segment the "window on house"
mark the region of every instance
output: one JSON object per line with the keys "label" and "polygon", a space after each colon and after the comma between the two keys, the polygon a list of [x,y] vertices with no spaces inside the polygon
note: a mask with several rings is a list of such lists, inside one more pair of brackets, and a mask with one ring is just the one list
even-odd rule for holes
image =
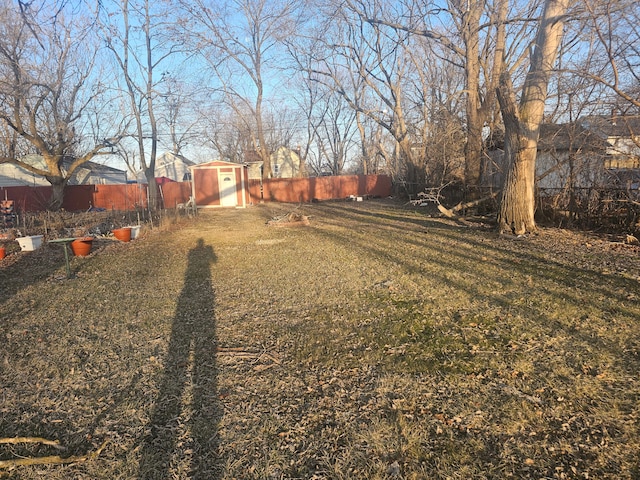
{"label": "window on house", "polygon": [[280,166],[278,164],[274,164],[273,167],[273,175],[277,177],[280,173]]}

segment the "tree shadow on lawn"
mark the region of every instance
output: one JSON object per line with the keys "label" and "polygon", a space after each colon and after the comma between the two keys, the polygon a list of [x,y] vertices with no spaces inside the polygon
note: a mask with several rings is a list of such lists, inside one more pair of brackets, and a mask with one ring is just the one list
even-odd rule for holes
{"label": "tree shadow on lawn", "polygon": [[217,260],[212,246],[205,245],[203,239],[198,239],[197,244],[189,253],[183,288],[178,300],[163,372],[150,421],[150,432],[142,442],[139,478],[145,480],[170,478],[172,466],[184,465],[187,455],[190,459],[188,479],[214,479],[220,477],[220,460],[218,456],[218,427],[222,414],[222,407],[218,400],[216,352],[217,342],[214,306],[215,300],[210,271],[211,264]]}
{"label": "tree shadow on lawn", "polygon": [[[394,205],[371,201],[371,205],[377,208],[370,210],[363,207],[361,203],[350,204],[346,202],[338,204],[325,202],[314,208],[329,214],[324,220],[329,222],[333,220],[336,221],[347,220],[365,223],[370,220],[387,228],[396,228],[404,231],[412,226],[423,228],[436,228],[446,230],[458,231],[469,228],[469,222],[464,223],[457,219],[453,218],[443,222],[429,217],[426,211],[422,211],[417,208],[410,208],[404,207],[400,204]],[[494,229],[477,224],[478,230],[489,231]]]}
{"label": "tree shadow on lawn", "polygon": [[[538,298],[531,298],[531,303],[524,301],[531,293],[527,283],[527,277],[536,284],[536,291],[543,291],[547,297],[576,310],[585,309],[603,310],[603,316],[633,318],[637,309],[626,294],[634,291],[636,281],[613,275],[604,280],[600,272],[586,268],[577,267],[569,261],[565,263],[547,259],[536,252],[536,247],[527,252],[527,245],[505,245],[490,241],[491,233],[469,238],[450,229],[438,227],[438,239],[449,237],[451,243],[439,242],[435,250],[433,240],[420,236],[398,237],[398,242],[391,248],[382,237],[380,243],[373,242],[369,237],[357,238],[350,234],[317,230],[317,234],[325,236],[329,240],[349,248],[360,248],[371,258],[376,258],[390,265],[400,265],[405,272],[415,274],[459,292],[464,292],[479,302],[485,302],[489,308],[498,307],[502,312],[520,314],[552,336],[562,331],[577,344],[590,346],[594,351],[606,351],[630,365],[638,365],[639,357],[635,354],[625,354],[624,349],[636,351],[638,343],[631,339],[623,345],[603,339],[593,331],[590,319],[552,318],[545,309],[546,305],[537,303]],[[485,267],[485,262],[504,273],[496,278],[504,284],[505,291],[498,290],[490,294],[485,284],[492,280],[492,275]],[[401,243],[412,246],[411,252],[421,252],[414,257],[403,250]],[[611,305],[601,305],[601,297],[607,298]],[[572,322],[583,323],[581,331],[577,330]],[[585,296],[585,287],[591,294]]]}
{"label": "tree shadow on lawn", "polygon": [[[518,283],[509,277],[513,274],[518,274],[522,278],[527,275],[533,278],[545,280],[559,286],[557,297],[575,305],[583,305],[584,299],[576,295],[587,286],[590,291],[618,300],[620,304],[619,310],[632,315],[622,304],[629,299],[624,292],[633,292],[635,281],[615,276],[609,277],[606,283],[602,283],[603,275],[599,272],[589,268],[574,266],[569,260],[565,262],[543,258],[542,247],[510,240],[504,240],[491,229],[473,229],[447,224],[427,218],[413,219],[407,217],[366,212],[352,207],[346,209],[350,214],[335,215],[337,219],[344,218],[360,223],[368,216],[399,222],[396,228],[404,234],[411,230],[401,225],[413,223],[429,229],[429,233],[436,234],[440,241],[437,243],[438,251],[434,251],[433,238],[427,239],[419,235],[406,238],[402,241],[420,250],[421,255],[410,262],[401,259],[395,249],[377,248],[367,240],[366,248],[370,253],[392,263],[404,265],[406,269],[434,276],[434,272],[423,272],[425,259],[441,266],[446,266],[453,272],[463,268],[473,280],[464,285],[457,285],[460,289],[469,291],[477,297],[482,296],[477,291],[479,283],[486,279],[487,272],[483,264],[500,267],[504,273],[499,279],[504,283]],[[358,241],[352,236],[344,237],[344,244],[349,245]],[[331,235],[337,240],[341,236],[332,231]],[[452,283],[450,279],[442,278],[443,283]],[[336,220],[336,225],[345,226],[340,221]],[[598,306],[594,300],[593,305]]]}

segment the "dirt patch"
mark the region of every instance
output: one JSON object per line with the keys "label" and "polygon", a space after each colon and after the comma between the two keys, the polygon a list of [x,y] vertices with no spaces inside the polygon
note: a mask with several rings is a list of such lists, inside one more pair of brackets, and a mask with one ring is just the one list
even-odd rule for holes
{"label": "dirt patch", "polygon": [[8,478],[270,479],[519,478],[638,478],[640,423],[638,417],[640,346],[639,305],[640,251],[620,240],[544,228],[540,235],[516,239],[495,234],[488,223],[432,218],[420,211],[381,201],[323,203],[296,209],[310,220],[307,229],[268,228],[267,221],[289,214],[293,207],[273,205],[202,213],[194,220],[177,222],[171,228],[150,230],[139,242],[103,244],[88,257],[71,260],[76,279],[66,280],[60,249],[47,247],[0,266],[0,385],[0,431],[4,437],[38,437],[60,441],[60,448],[42,443],[0,444],[0,460],[52,455],[80,458],[73,463],[5,468],[0,473]]}

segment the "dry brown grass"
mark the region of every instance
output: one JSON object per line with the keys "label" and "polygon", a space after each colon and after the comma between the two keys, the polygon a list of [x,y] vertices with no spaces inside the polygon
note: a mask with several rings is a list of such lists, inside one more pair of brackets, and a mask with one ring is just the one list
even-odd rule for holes
{"label": "dry brown grass", "polygon": [[0,437],[37,436],[61,441],[64,451],[45,445],[0,445],[0,460],[43,455],[83,456],[108,443],[97,457],[66,465],[29,466],[0,470],[0,476],[17,479],[313,479],[564,478],[631,479],[640,477],[639,369],[640,365],[640,249],[609,240],[553,229],[523,240],[497,236],[486,226],[427,217],[421,212],[383,201],[356,203],[328,203],[301,207],[311,226],[292,228],[270,228],[265,222],[288,212],[292,207],[269,205],[242,210],[206,212],[161,230],[147,231],[143,239],[125,245],[104,240],[90,257],[72,260],[76,279],[66,280],[60,247],[47,247],[0,264]]}

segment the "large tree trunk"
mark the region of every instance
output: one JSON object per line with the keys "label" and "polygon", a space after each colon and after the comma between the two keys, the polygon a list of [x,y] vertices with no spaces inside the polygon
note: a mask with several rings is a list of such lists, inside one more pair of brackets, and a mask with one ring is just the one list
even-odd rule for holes
{"label": "large tree trunk", "polygon": [[61,167],[63,161],[64,155],[58,152],[57,154],[50,154],[44,153],[43,158],[45,162],[47,170],[49,174],[45,176],[46,180],[52,185],[52,194],[48,203],[48,209],[52,211],[59,211],[62,207],[64,196],[64,191],[68,181]]}
{"label": "large tree trunk", "polygon": [[507,172],[503,187],[503,193],[498,216],[499,232],[511,232],[515,234],[522,234],[536,231],[536,226],[534,217],[535,207],[535,167],[537,144],[537,130],[535,141],[527,137],[527,132],[521,123],[513,87],[509,77],[508,72],[504,72],[501,78],[500,86],[497,92],[505,129],[504,156]]}
{"label": "large tree trunk", "polygon": [[517,236],[528,232],[533,233],[537,229],[534,216],[535,208],[535,198],[534,185],[536,150],[529,148],[523,148],[517,153],[509,170],[505,181],[498,218],[500,232],[511,232]]}
{"label": "large tree trunk", "polygon": [[256,64],[256,74],[255,81],[257,89],[257,93],[255,107],[255,111],[259,154],[262,160],[263,164],[262,178],[265,180],[270,178],[272,174],[271,155],[266,143],[263,121],[262,114],[263,86],[261,72],[260,52],[256,52],[257,57]]}
{"label": "large tree trunk", "polygon": [[513,90],[507,72],[502,76],[498,92],[498,97],[505,126],[505,163],[508,167],[498,218],[498,225],[501,232],[510,231],[515,234],[522,234],[537,231],[534,217],[535,209],[535,165],[540,124],[542,123],[549,79],[562,37],[565,15],[571,0],[546,0],[543,16],[540,23],[535,47],[524,86],[519,109],[516,105]]}
{"label": "large tree trunk", "polygon": [[147,202],[149,210],[155,210],[160,208],[159,195],[159,188],[155,178],[155,165],[144,169],[144,172],[148,187],[148,194]]}
{"label": "large tree trunk", "polygon": [[465,48],[465,69],[467,101],[466,105],[467,127],[467,138],[464,149],[465,159],[465,183],[469,186],[477,186],[480,182],[482,151],[482,131],[486,114],[481,116],[480,81],[479,40],[478,35],[480,18],[482,9],[481,5],[471,8],[467,7],[466,11],[461,19],[462,23],[461,31]]}
{"label": "large tree trunk", "polygon": [[369,163],[368,157],[367,146],[367,136],[365,131],[365,127],[361,120],[360,113],[356,111],[355,116],[357,127],[359,132],[362,160],[362,173],[367,176],[369,173],[368,163]]}
{"label": "large tree trunk", "polygon": [[52,192],[51,196],[49,200],[48,209],[52,211],[57,211],[61,209],[63,204],[65,187],[66,187],[67,181],[63,176],[46,176],[47,181],[51,184],[52,188]]}
{"label": "large tree trunk", "polygon": [[468,120],[467,133],[467,138],[464,149],[465,159],[465,183],[469,186],[476,186],[480,184],[481,178],[482,148],[482,130],[481,119],[475,108],[467,108],[467,116]]}

